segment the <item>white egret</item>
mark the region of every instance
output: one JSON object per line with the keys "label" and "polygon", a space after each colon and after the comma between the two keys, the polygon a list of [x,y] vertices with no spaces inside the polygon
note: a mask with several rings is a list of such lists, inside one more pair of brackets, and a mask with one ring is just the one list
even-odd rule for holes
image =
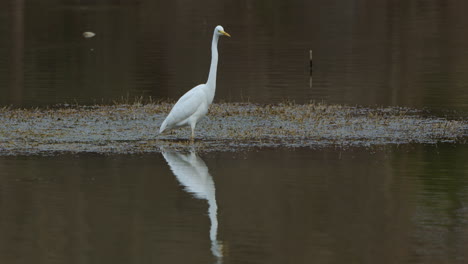
{"label": "white egret", "polygon": [[160,128],[160,134],[171,129],[190,125],[192,134],[191,135],[191,141],[194,141],[194,131],[198,121],[207,114],[208,109],[214,98],[216,86],[216,78],[218,59],[218,53],[217,46],[219,37],[224,35],[230,37],[230,35],[224,31],[223,26],[217,26],[214,31],[211,50],[212,54],[211,60],[211,64],[207,82],[194,87],[183,95],[175,104],[169,114],[163,122]]}

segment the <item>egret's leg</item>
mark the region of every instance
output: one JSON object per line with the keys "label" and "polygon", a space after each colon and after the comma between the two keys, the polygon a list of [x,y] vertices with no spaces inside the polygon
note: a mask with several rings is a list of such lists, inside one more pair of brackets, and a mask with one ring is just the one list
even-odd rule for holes
{"label": "egret's leg", "polygon": [[192,131],[191,136],[191,141],[193,144],[194,140],[195,134],[194,132],[196,124],[191,124],[191,133]]}

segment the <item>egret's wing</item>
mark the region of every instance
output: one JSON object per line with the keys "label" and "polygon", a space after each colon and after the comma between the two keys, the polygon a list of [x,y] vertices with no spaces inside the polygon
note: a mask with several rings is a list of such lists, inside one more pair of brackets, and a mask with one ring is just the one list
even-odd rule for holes
{"label": "egret's wing", "polygon": [[[176,103],[175,105],[183,103],[191,98],[196,97],[197,97],[195,94],[197,94],[201,92],[202,88],[205,84],[202,84],[198,85],[188,91],[183,95],[182,95]],[[202,97],[199,94],[198,97]]]}
{"label": "egret's wing", "polygon": [[165,121],[166,123],[166,127],[170,128],[177,124],[177,123],[181,122],[185,120],[195,113],[201,104],[206,101],[205,94],[201,88],[201,85],[199,85],[189,91],[180,98],[176,103],[170,112]]}

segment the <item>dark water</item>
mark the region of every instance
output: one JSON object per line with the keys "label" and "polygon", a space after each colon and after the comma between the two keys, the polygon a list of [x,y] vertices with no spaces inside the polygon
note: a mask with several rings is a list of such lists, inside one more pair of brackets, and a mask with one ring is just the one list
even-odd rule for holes
{"label": "dark water", "polygon": [[[241,1],[235,0],[199,2],[193,1],[97,1],[48,0],[38,1],[10,0],[0,3],[0,70],[0,103],[24,106],[64,103],[84,103],[109,102],[122,98],[140,96],[157,99],[176,99],[193,86],[206,81],[208,72],[212,31],[215,25],[222,24],[233,37],[220,40],[220,61],[216,100],[270,103],[289,99],[301,103],[313,100],[334,103],[369,105],[399,105],[448,111],[459,110],[466,112],[468,108],[468,35],[467,1],[425,1],[357,1],[301,0]],[[309,50],[313,50],[314,64],[313,80],[309,80]],[[84,31],[94,31],[97,36],[87,40],[81,36]]]}
{"label": "dark water", "polygon": [[252,152],[191,154],[169,153],[139,156],[98,156],[86,155],[51,157],[3,157],[0,161],[0,232],[0,258],[2,263],[466,263],[468,239],[468,170],[466,145],[446,145],[434,146],[415,145],[397,148],[389,147],[384,150],[355,149],[350,151],[297,149],[293,150],[263,150]]}
{"label": "dark water", "polygon": [[[147,155],[77,155],[0,157],[0,263],[338,263],[466,263],[468,259],[468,148],[466,144],[430,146],[423,145],[389,146],[379,149],[267,149],[233,153],[171,153]],[[216,101],[274,103],[289,99],[301,103],[313,100],[344,104],[409,106],[465,115],[468,110],[468,23],[467,1],[331,1],[327,0],[253,1],[139,1],[9,0],[0,2],[0,105],[42,106],[60,103],[92,104],[140,96],[156,99],[176,99],[196,84],[205,82],[208,72],[212,29],[220,23],[233,37],[221,39]],[[313,79],[309,75],[309,52],[312,48],[314,59]],[[97,37],[89,39],[82,38],[83,31],[94,31]]]}

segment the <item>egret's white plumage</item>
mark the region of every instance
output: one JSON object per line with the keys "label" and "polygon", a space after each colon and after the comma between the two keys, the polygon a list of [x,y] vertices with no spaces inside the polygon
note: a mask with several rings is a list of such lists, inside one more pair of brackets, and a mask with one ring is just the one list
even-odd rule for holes
{"label": "egret's white plumage", "polygon": [[218,58],[218,53],[217,46],[219,37],[223,35],[231,37],[229,34],[225,32],[222,26],[217,26],[214,31],[212,43],[212,53],[211,64],[208,79],[205,84],[201,84],[191,89],[180,98],[173,107],[169,114],[163,122],[160,128],[160,134],[171,129],[191,125],[192,134],[191,138],[193,142],[195,128],[198,121],[207,114],[208,109],[214,98],[216,86],[216,77]]}

